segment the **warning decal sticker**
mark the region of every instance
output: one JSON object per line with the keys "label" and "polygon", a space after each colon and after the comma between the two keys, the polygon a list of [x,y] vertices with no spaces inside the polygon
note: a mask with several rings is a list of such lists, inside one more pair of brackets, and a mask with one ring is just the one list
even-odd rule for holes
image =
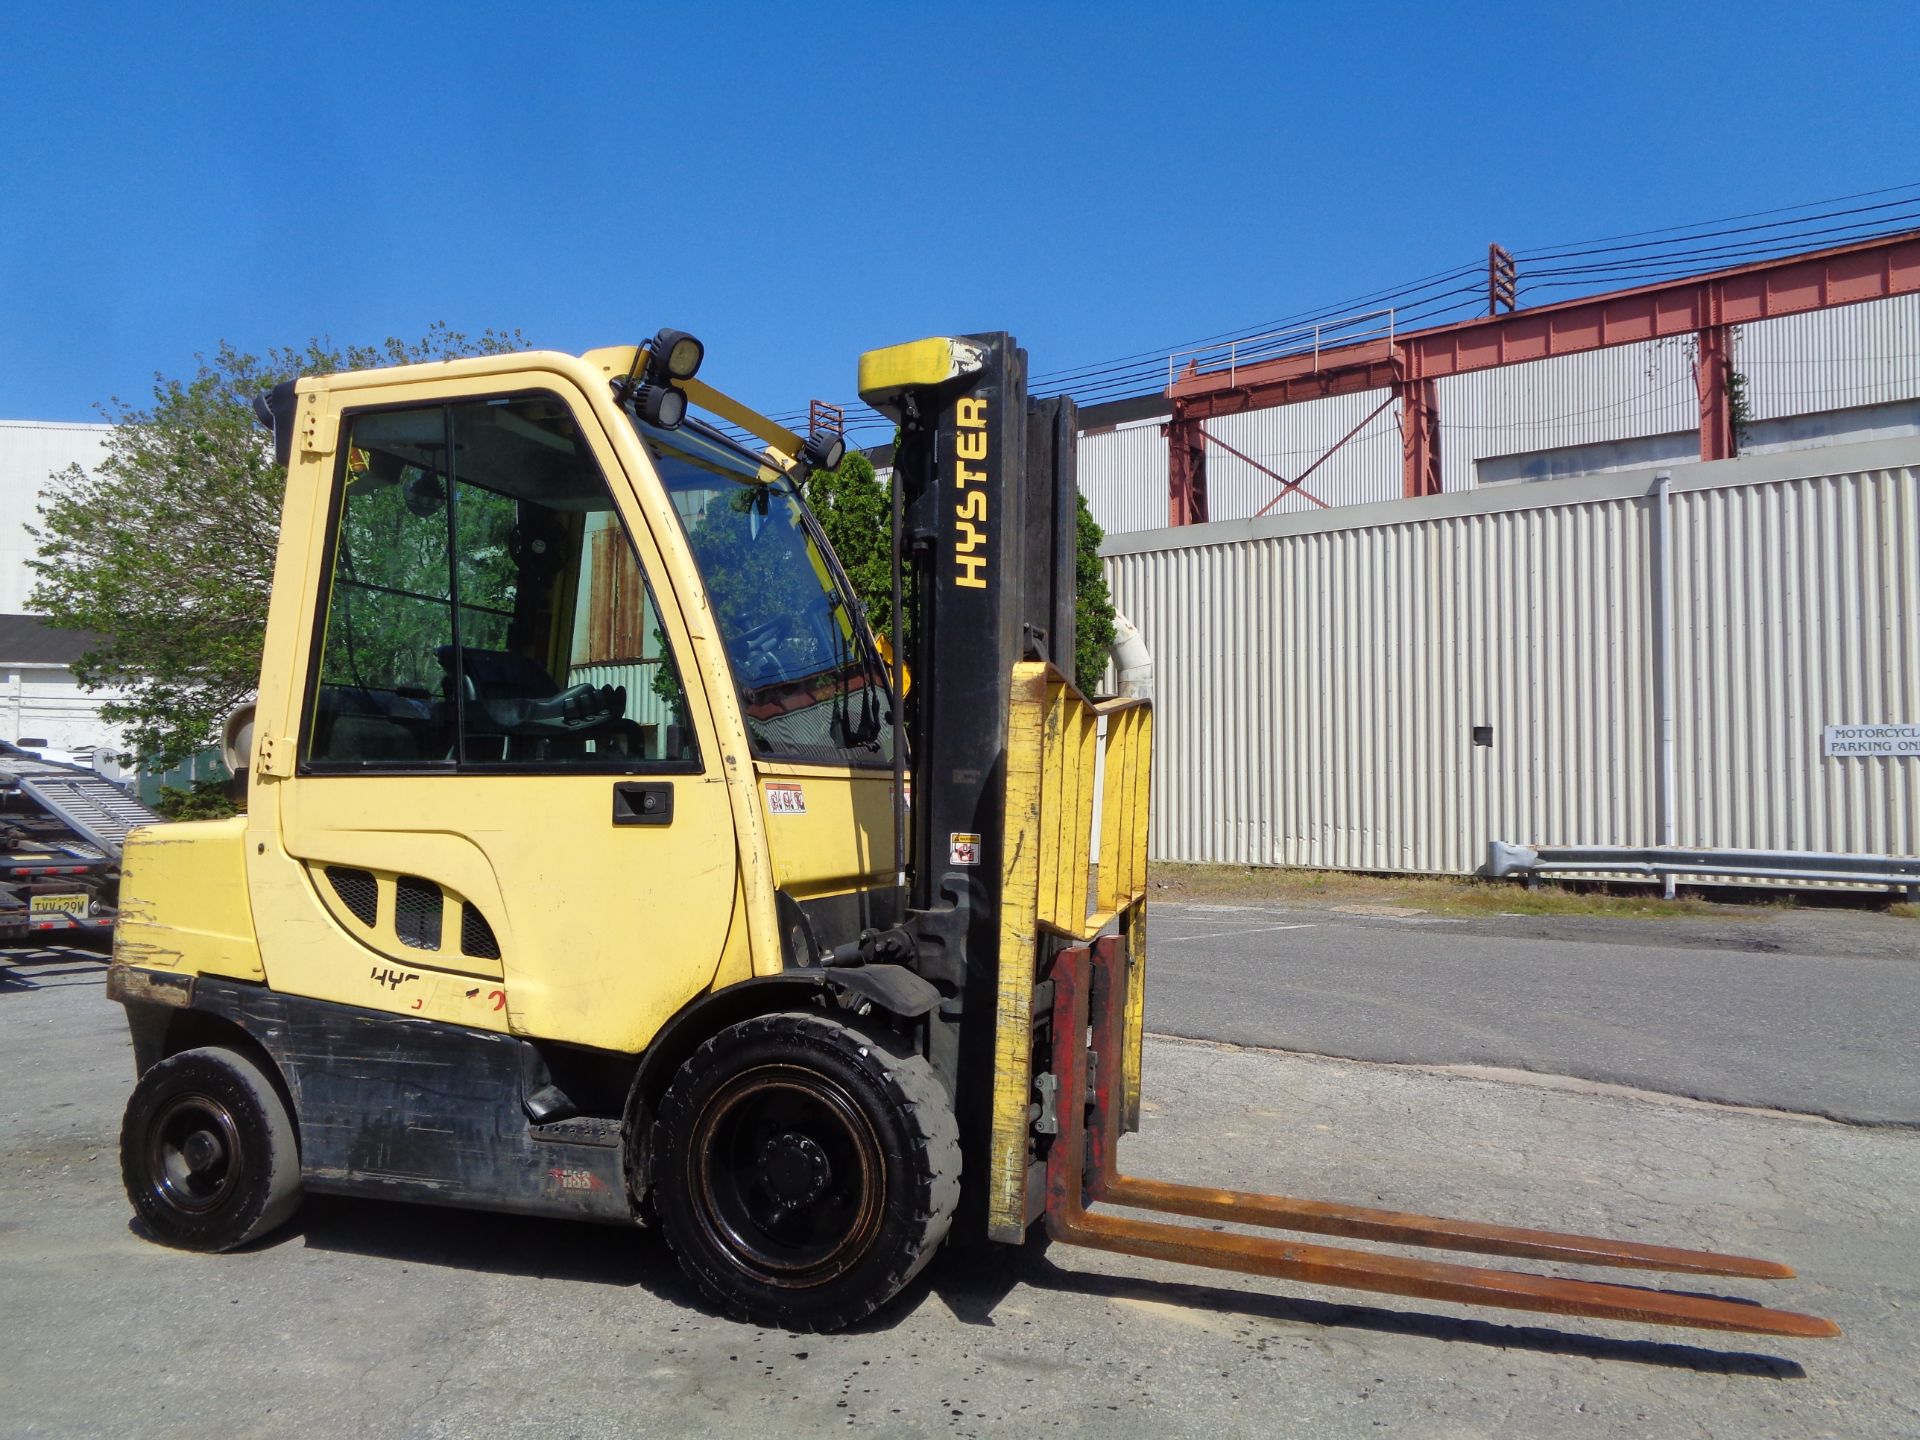
{"label": "warning decal sticker", "polygon": [[768,782],[765,787],[766,803],[769,814],[778,815],[783,814],[798,815],[807,814],[803,788],[799,783],[779,782]]}
{"label": "warning decal sticker", "polygon": [[977,866],[980,862],[981,835],[974,833],[952,832],[950,836],[950,864],[956,866]]}

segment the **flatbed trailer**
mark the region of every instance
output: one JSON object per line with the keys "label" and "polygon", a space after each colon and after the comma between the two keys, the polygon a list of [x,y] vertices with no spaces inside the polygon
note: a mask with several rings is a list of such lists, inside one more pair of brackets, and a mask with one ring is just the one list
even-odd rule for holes
{"label": "flatbed trailer", "polygon": [[14,744],[0,740],[0,947],[63,940],[105,944],[118,917],[120,862],[126,836],[134,826],[161,822],[163,818],[90,769],[45,759]]}

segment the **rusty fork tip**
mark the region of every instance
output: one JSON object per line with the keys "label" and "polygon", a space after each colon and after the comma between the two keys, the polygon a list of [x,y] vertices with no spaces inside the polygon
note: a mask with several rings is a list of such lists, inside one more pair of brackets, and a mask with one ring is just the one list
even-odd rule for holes
{"label": "rusty fork tip", "polygon": [[[1775,1280],[1797,1278],[1796,1272],[1791,1266],[1777,1262],[1738,1256],[1714,1255],[1705,1258],[1715,1262],[1708,1266],[1703,1266],[1697,1273],[1744,1279]],[[1668,1268],[1656,1266],[1649,1268]]]}
{"label": "rusty fork tip", "polygon": [[1794,1312],[1775,1312],[1790,1315],[1794,1321],[1800,1322],[1791,1329],[1783,1328],[1767,1332],[1812,1339],[1841,1337],[1843,1332],[1837,1324],[1822,1317],[1802,1315]]}

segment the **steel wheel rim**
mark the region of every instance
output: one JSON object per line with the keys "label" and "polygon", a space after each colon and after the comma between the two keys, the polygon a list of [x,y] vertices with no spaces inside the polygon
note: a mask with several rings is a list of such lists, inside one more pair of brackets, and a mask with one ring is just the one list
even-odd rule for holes
{"label": "steel wheel rim", "polygon": [[782,1288],[805,1288],[825,1283],[853,1268],[868,1252],[883,1217],[886,1169],[882,1146],[864,1110],[846,1088],[831,1078],[802,1067],[777,1064],[757,1067],[730,1078],[703,1105],[691,1135],[692,1203],[705,1236],[738,1272],[758,1282]]}
{"label": "steel wheel rim", "polygon": [[164,1203],[177,1210],[198,1215],[216,1209],[231,1195],[243,1172],[245,1155],[237,1122],[225,1104],[202,1093],[178,1095],[155,1117],[148,1130],[147,1161],[149,1188]]}

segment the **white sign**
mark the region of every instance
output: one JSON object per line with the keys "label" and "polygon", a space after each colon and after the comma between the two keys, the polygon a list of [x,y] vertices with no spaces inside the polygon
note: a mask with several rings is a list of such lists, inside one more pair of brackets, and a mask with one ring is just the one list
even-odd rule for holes
{"label": "white sign", "polygon": [[800,784],[769,781],[766,785],[765,790],[768,813],[776,815],[802,815],[807,813],[803,789]]}
{"label": "white sign", "polygon": [[950,864],[954,866],[977,866],[980,862],[981,835],[974,833],[950,832]]}
{"label": "white sign", "polygon": [[1891,756],[1900,757],[1920,757],[1920,724],[1884,724],[1830,725],[1825,727],[1823,733],[1823,755],[1832,758]]}

